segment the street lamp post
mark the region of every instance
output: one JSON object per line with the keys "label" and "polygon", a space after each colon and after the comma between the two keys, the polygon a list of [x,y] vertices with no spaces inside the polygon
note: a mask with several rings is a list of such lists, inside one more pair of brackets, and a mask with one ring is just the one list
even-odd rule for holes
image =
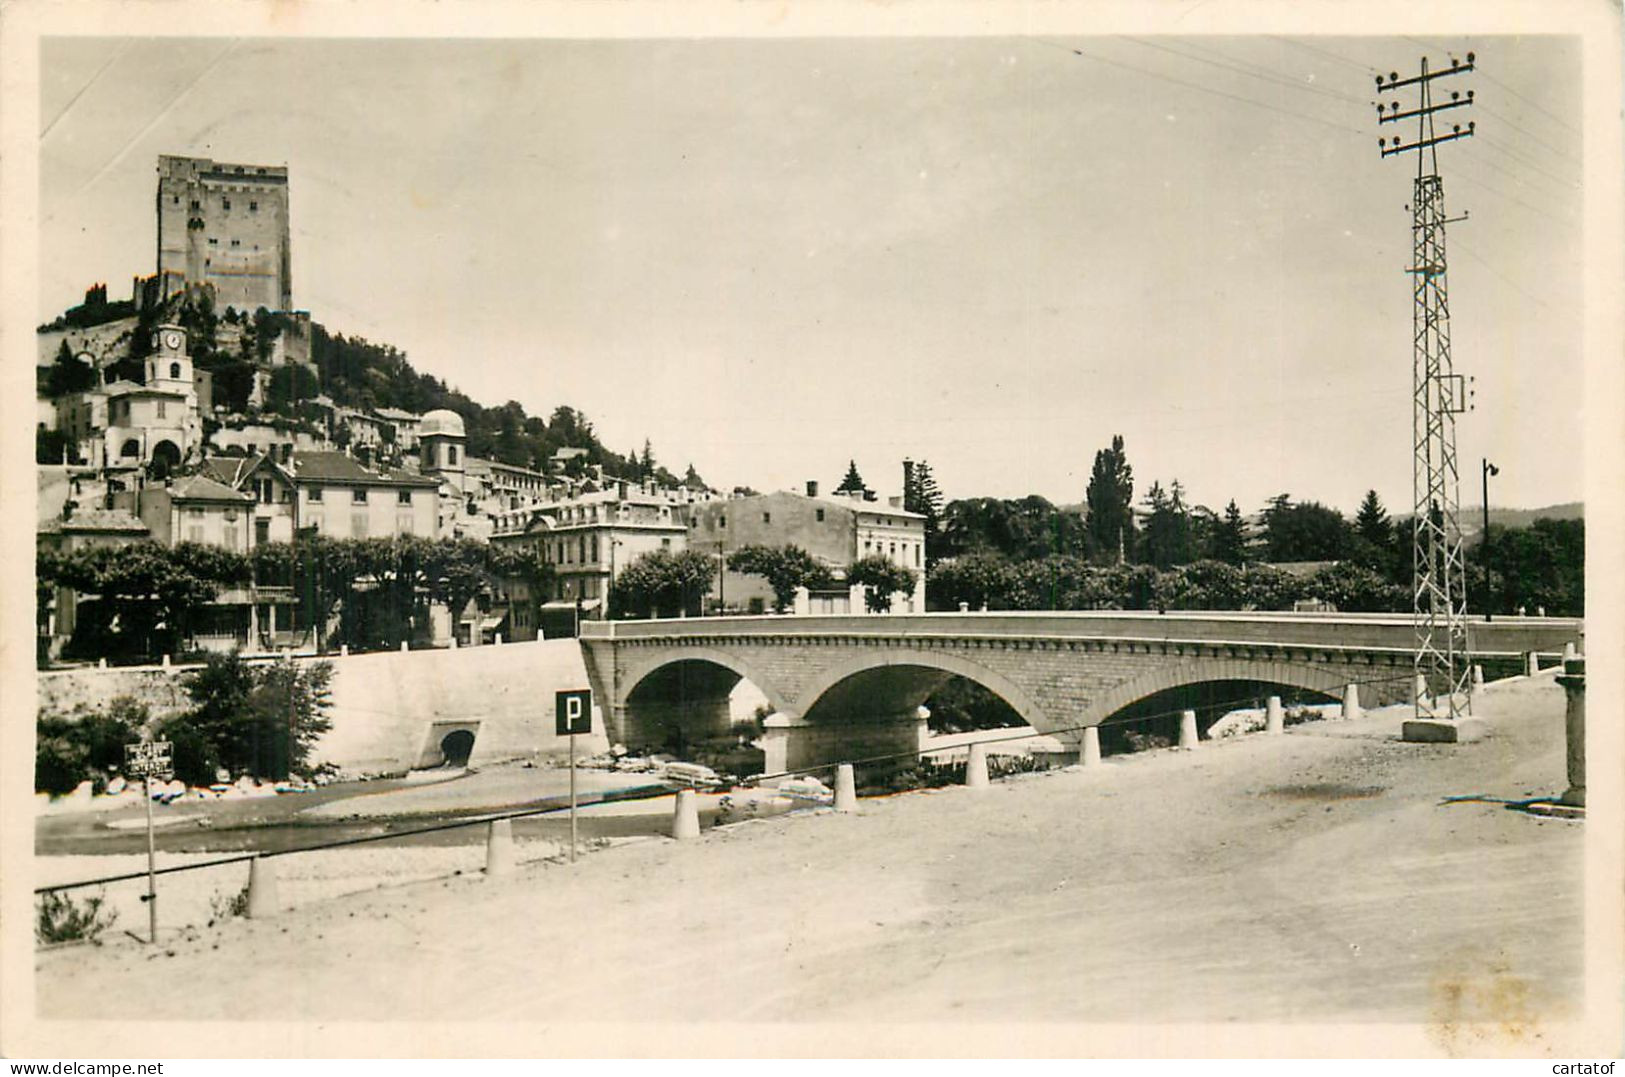
{"label": "street lamp post", "polygon": [[1483,457],[1481,470],[1482,486],[1483,535],[1481,541],[1481,552],[1480,557],[1485,576],[1485,622],[1492,622],[1493,588],[1489,555],[1488,477],[1499,474],[1499,468]]}

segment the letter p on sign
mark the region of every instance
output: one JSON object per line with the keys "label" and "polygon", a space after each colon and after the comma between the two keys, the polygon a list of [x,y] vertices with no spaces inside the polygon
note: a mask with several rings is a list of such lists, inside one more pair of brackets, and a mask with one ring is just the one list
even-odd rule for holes
{"label": "letter p on sign", "polygon": [[556,734],[560,736],[591,733],[591,693],[590,689],[556,691]]}

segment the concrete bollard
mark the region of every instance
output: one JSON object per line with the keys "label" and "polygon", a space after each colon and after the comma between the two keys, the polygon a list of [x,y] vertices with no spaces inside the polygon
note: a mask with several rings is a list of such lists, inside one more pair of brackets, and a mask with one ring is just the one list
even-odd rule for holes
{"label": "concrete bollard", "polygon": [[349,653],[347,644],[341,644],[340,651],[340,657],[347,657]]}
{"label": "concrete bollard", "polygon": [[1284,715],[1281,699],[1277,694],[1267,697],[1266,704],[1266,721],[1265,730],[1267,734],[1280,734],[1284,732]]}
{"label": "concrete bollard", "polygon": [[171,667],[171,655],[166,653],[162,657],[161,663],[162,667],[167,668]]}
{"label": "concrete bollard", "polygon": [[967,788],[986,788],[989,784],[986,747],[979,743],[974,743],[969,746],[966,774],[964,783]]}
{"label": "concrete bollard", "polygon": [[1095,767],[1101,764],[1101,755],[1098,726],[1089,726],[1083,730],[1083,737],[1080,755],[1080,761],[1084,766]]}
{"label": "concrete bollard", "polygon": [[1578,653],[1576,645],[1572,640],[1564,644],[1563,659],[1565,663],[1578,657]]}
{"label": "concrete bollard", "polygon": [[400,644],[400,650],[403,654],[409,651],[409,641],[403,639]]}
{"label": "concrete bollard", "polygon": [[271,917],[279,911],[276,871],[273,861],[260,855],[251,861],[246,914],[249,919],[261,919]]}
{"label": "concrete bollard", "polygon": [[1540,672],[1538,652],[1530,651],[1525,653],[1525,676],[1534,677]]}
{"label": "concrete bollard", "polygon": [[1476,663],[1471,666],[1471,684],[1473,692],[1483,689],[1485,682],[1482,665]]}
{"label": "concrete bollard", "polygon": [[98,668],[104,670],[108,668],[108,660],[104,657],[98,659]]}
{"label": "concrete bollard", "polygon": [[853,764],[843,763],[838,766],[836,771],[833,809],[838,812],[848,813],[857,811],[857,800],[855,790],[855,774]]}
{"label": "concrete bollard", "polygon": [[503,637],[501,633],[494,633],[494,644],[500,646],[503,642]]}
{"label": "concrete bollard", "polygon": [[1181,717],[1179,739],[1179,748],[1183,750],[1192,751],[1196,749],[1198,744],[1198,734],[1195,710],[1182,710]]}
{"label": "concrete bollard", "polygon": [[515,849],[512,834],[511,820],[507,819],[492,820],[488,825],[487,857],[484,874],[488,878],[511,874],[515,865]]}
{"label": "concrete bollard", "polygon": [[1363,716],[1359,699],[1358,684],[1350,684],[1345,687],[1342,702],[1342,718],[1346,720],[1356,720]]}
{"label": "concrete bollard", "polygon": [[1569,786],[1559,801],[1564,805],[1583,808],[1586,804],[1585,745],[1585,659],[1578,656],[1565,661],[1563,674],[1556,678],[1566,691],[1566,708],[1567,774]]}
{"label": "concrete bollard", "polygon": [[448,644],[449,649],[454,650],[458,648],[458,642],[454,635],[449,639]]}
{"label": "concrete bollard", "polygon": [[697,838],[700,833],[696,797],[693,789],[682,789],[677,792],[674,810],[671,835],[674,839],[683,840]]}
{"label": "concrete bollard", "polygon": [[1415,674],[1412,697],[1413,704],[1421,705],[1425,703],[1428,697],[1428,683],[1426,674],[1419,672]]}

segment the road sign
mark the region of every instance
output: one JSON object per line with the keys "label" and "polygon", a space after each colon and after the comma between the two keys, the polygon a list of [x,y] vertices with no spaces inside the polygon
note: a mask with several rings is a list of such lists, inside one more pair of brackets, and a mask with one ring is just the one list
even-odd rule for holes
{"label": "road sign", "polygon": [[168,779],[173,775],[172,741],[143,741],[125,745],[125,769],[131,777]]}
{"label": "road sign", "polygon": [[590,733],[592,728],[591,713],[591,689],[556,691],[556,735],[560,736]]}

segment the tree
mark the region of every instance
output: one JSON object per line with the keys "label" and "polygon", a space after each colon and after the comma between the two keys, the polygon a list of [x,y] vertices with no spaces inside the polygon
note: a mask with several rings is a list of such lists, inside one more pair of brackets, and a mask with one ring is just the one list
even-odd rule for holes
{"label": "tree", "polygon": [[266,405],[267,410],[284,414],[293,414],[295,401],[308,401],[321,392],[318,377],[306,366],[292,362],[276,368],[270,374]]}
{"label": "tree", "polygon": [[867,490],[855,464],[855,460],[851,460],[849,464],[848,472],[836,489],[836,493],[855,493],[862,494]]}
{"label": "tree", "polygon": [[213,781],[216,767],[269,779],[281,779],[308,769],[315,741],[332,727],[328,715],[333,667],[328,661],[301,665],[284,658],[258,671],[234,653],[210,656],[202,669],[188,676],[184,687],[195,706],[184,716],[165,723],[161,733],[175,742],[177,776],[193,785]]}
{"label": "tree", "polygon": [[1368,490],[1357,512],[1354,523],[1353,555],[1366,567],[1379,572],[1392,573],[1397,555],[1394,527],[1375,490]]}
{"label": "tree", "polygon": [[954,611],[962,604],[972,610],[984,608],[1000,609],[1007,608],[1013,581],[1012,567],[1003,557],[990,553],[973,553],[941,561],[927,576],[927,596],[929,605],[932,609]]}
{"label": "tree", "polygon": [[1110,448],[1097,451],[1086,493],[1086,529],[1091,546],[1100,556],[1120,561],[1133,546],[1135,528],[1132,510],[1133,486],[1132,469],[1127,461],[1122,435],[1114,435]]}
{"label": "tree", "polygon": [[1346,557],[1353,551],[1353,533],[1344,517],[1337,511],[1313,501],[1293,504],[1284,492],[1271,499],[1264,513],[1266,558],[1272,562],[1335,560]]}
{"label": "tree", "polygon": [[865,603],[869,612],[878,613],[890,611],[893,592],[912,592],[917,578],[913,570],[899,565],[882,555],[871,555],[854,561],[847,569],[846,578],[849,585],[857,584],[865,587]]}
{"label": "tree", "polygon": [[652,449],[651,441],[646,438],[638,463],[639,477],[646,480],[654,477],[657,470],[657,464]]}
{"label": "tree", "polygon": [[93,365],[77,358],[65,340],[60,343],[58,351],[47,376],[46,387],[47,394],[52,397],[86,391],[96,386],[97,374]]}
{"label": "tree", "polygon": [[609,598],[611,616],[655,617],[682,614],[697,615],[703,598],[709,591],[715,568],[712,556],[696,549],[675,554],[668,550],[658,550],[641,555],[621,570],[612,584]]}
{"label": "tree", "polygon": [[82,459],[74,442],[61,431],[48,429],[41,423],[36,426],[36,465],[54,465],[66,463],[80,463]]}
{"label": "tree", "polygon": [[935,481],[929,463],[923,460],[913,464],[909,471],[903,494],[905,510],[924,516],[924,539],[925,563],[929,572],[943,554],[943,538],[941,532],[941,520],[943,508],[942,494]]}
{"label": "tree", "polygon": [[1145,500],[1147,515],[1140,543],[1140,555],[1142,559],[1160,569],[1166,569],[1178,564],[1188,563],[1194,556],[1189,512],[1183,502],[1183,489],[1176,480],[1167,493],[1154,481]]}
{"label": "tree", "polygon": [[1213,558],[1226,564],[1238,566],[1244,563],[1246,556],[1246,533],[1244,521],[1235,500],[1231,499],[1227,504],[1223,517],[1217,524],[1212,536],[1211,553]]}
{"label": "tree", "polygon": [[827,588],[834,582],[830,569],[805,550],[793,545],[778,547],[752,545],[740,548],[728,556],[727,567],[736,572],[763,577],[774,592],[775,612],[783,613],[794,600],[797,590],[802,587],[810,589]]}
{"label": "tree", "polygon": [[694,463],[688,463],[682,485],[686,488],[696,490],[702,490],[707,489],[707,485],[696,469]]}

